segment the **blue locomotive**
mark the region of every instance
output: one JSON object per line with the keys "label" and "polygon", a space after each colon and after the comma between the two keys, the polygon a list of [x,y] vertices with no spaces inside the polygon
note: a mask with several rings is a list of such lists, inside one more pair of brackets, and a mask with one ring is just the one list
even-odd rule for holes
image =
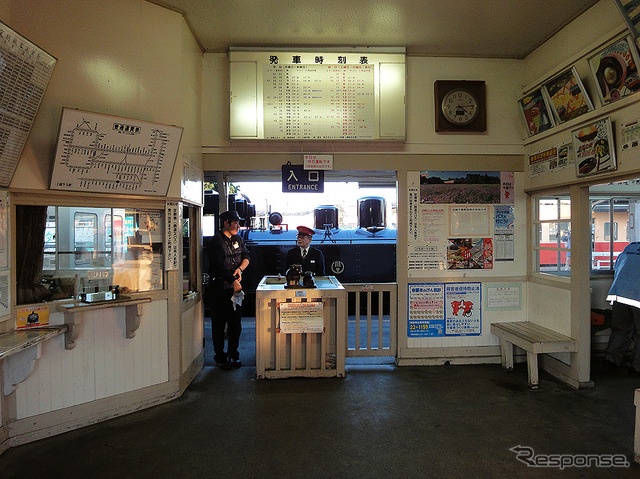
{"label": "blue locomotive", "polygon": [[[339,228],[338,208],[334,206],[319,206],[314,209],[314,237],[312,246],[321,250],[324,256],[326,274],[334,276],[343,283],[383,283],[396,281],[396,230],[386,226],[386,201],[383,197],[369,196],[358,199],[358,228]],[[251,254],[251,263],[243,275],[243,290],[250,296],[254,295],[258,284],[265,275],[285,274],[285,260],[288,250],[296,246],[296,226],[282,225],[282,215],[276,212],[272,213],[266,218],[255,218],[255,207],[244,197],[229,195],[229,207],[237,210],[241,219],[241,234]],[[208,210],[205,200],[205,214],[215,212],[213,208]],[[217,195],[211,198],[210,204],[217,204]]]}

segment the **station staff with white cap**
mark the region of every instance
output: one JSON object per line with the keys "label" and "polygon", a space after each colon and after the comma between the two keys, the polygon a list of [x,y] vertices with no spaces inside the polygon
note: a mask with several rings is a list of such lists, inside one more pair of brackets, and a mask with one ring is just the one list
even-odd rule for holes
{"label": "station staff with white cap", "polygon": [[285,263],[285,274],[292,264],[298,264],[302,265],[302,271],[306,272],[310,271],[316,275],[325,275],[325,266],[323,253],[318,249],[310,247],[312,237],[315,233],[314,230],[305,226],[298,226],[297,245],[298,246],[288,251]]}

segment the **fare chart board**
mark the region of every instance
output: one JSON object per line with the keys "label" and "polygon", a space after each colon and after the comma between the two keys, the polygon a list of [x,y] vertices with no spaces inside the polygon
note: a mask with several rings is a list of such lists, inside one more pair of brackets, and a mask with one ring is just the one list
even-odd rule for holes
{"label": "fare chart board", "polygon": [[51,189],[108,193],[119,193],[162,196],[166,195],[175,163],[183,128],[179,127],[124,118],[72,109],[64,108],[62,116],[51,182]]}
{"label": "fare chart board", "polygon": [[34,44],[0,22],[0,187],[8,187],[12,178],[51,76],[57,60]]}
{"label": "fare chart board", "polygon": [[373,139],[375,134],[375,112],[374,69],[373,65],[265,65],[263,75],[263,99],[265,139]]}

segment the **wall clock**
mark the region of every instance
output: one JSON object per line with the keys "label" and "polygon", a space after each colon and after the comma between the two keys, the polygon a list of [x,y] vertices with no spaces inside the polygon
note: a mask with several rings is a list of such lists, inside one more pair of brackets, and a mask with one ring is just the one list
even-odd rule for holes
{"label": "wall clock", "polygon": [[435,103],[435,132],[456,132],[460,133],[473,132],[486,132],[486,114],[485,81],[461,81],[439,80],[434,83]]}

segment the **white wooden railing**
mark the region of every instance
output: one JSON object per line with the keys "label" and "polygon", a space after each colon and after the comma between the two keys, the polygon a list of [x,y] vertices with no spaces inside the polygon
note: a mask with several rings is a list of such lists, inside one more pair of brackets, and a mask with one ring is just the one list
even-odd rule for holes
{"label": "white wooden railing", "polygon": [[363,357],[396,356],[397,310],[397,283],[343,284],[348,294],[347,305],[348,315],[346,349],[346,357]]}

